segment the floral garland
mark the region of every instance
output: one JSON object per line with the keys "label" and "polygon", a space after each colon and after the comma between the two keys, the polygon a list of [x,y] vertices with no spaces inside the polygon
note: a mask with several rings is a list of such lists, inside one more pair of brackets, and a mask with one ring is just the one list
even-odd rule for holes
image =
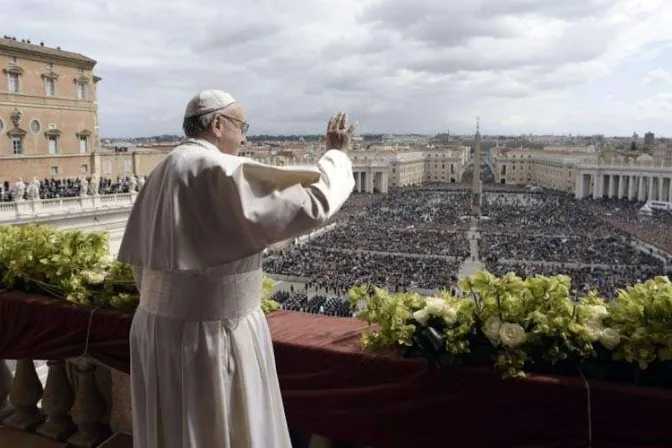
{"label": "floral garland", "polygon": [[[130,266],[113,259],[108,253],[108,234],[103,232],[86,233],[78,230],[61,230],[46,226],[30,225],[26,226],[0,226],[0,290],[7,288],[43,293],[81,305],[106,306],[117,308],[135,309],[139,301],[139,295]],[[273,291],[273,280],[264,276],[261,306],[266,314],[279,309],[279,303],[268,299]]]}
{"label": "floral garland", "polygon": [[484,270],[459,281],[460,292],[457,296],[443,290],[438,297],[425,297],[409,293],[393,294],[383,289],[361,286],[352,288],[349,293],[350,304],[360,309],[356,316],[371,326],[362,336],[361,344],[365,349],[395,348],[408,357],[423,357],[440,366],[493,363],[505,379],[526,377],[526,371],[585,373],[589,375],[636,381],[646,369],[657,372],[649,382],[670,387],[672,375],[672,285],[667,277],[657,277],[622,290],[613,301],[607,302],[594,291],[574,301],[570,295],[571,279],[564,275],[530,277],[524,280],[512,273],[499,278]]}

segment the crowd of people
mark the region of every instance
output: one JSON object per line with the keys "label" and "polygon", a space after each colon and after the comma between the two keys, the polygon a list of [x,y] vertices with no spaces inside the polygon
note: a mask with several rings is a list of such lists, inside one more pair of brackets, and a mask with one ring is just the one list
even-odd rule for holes
{"label": "crowd of people", "polygon": [[433,255],[446,256],[461,259],[468,257],[470,252],[469,243],[464,232],[450,232],[442,230],[429,230],[403,229],[369,226],[358,227],[357,225],[346,224],[324,233],[309,243],[312,247],[339,248],[354,251],[358,250],[391,253]]}
{"label": "crowd of people", "polygon": [[[319,288],[335,297],[345,295],[350,285],[368,283],[398,291],[408,288],[437,289],[455,285],[462,261],[470,258],[470,246],[466,235],[470,225],[471,193],[464,184],[429,184],[393,190],[388,195],[354,195],[335,219],[339,225],[305,243],[283,251],[266,260],[264,268],[269,272],[305,279],[311,288]],[[478,246],[480,258],[488,269],[497,275],[513,271],[524,277],[531,275],[564,273],[573,277],[577,293],[582,294],[595,287],[606,297],[613,297],[620,288],[665,272],[663,262],[651,253],[640,250],[633,245],[636,239],[647,241],[646,234],[650,233],[649,242],[657,237],[659,247],[672,238],[669,231],[672,216],[656,214],[644,219],[637,213],[642,204],[623,202],[577,201],[567,195],[546,191],[533,191],[519,187],[513,188],[503,185],[488,185],[483,194]]]}
{"label": "crowd of people", "polygon": [[270,298],[279,303],[282,309],[296,311],[340,317],[353,317],[355,310],[353,310],[346,297],[333,296],[315,295],[311,297],[304,291],[284,291],[276,291]]}
{"label": "crowd of people", "polygon": [[388,287],[397,292],[410,288],[437,289],[455,285],[461,262],[443,258],[396,255],[384,255],[367,252],[355,252],[344,250],[337,250],[306,246],[299,246],[268,257],[264,261],[263,271],[303,279],[309,282],[310,286],[319,288],[336,295],[345,295],[351,285],[368,284],[383,287]]}
{"label": "crowd of people", "polygon": [[568,196],[546,192],[516,194],[500,193],[489,193],[484,195],[481,210],[485,218],[479,224],[479,231],[487,233],[521,233],[537,235],[567,236],[590,235],[603,235],[607,228],[601,220],[584,210],[578,202]]}
{"label": "crowd of people", "polygon": [[568,263],[576,263],[598,265],[639,265],[656,266],[661,264],[660,260],[636,249],[628,242],[626,237],[618,235],[612,235],[605,237],[556,237],[531,235],[526,233],[518,234],[484,234],[479,241],[479,251],[481,258],[487,261],[506,260],[533,260]]}
{"label": "crowd of people", "polygon": [[656,247],[660,248],[667,252],[672,254],[672,232],[668,231],[672,228],[672,214],[666,211],[653,209],[651,216],[644,216],[639,212],[644,204],[631,202],[626,199],[605,199],[599,202],[588,200],[581,200],[581,206],[609,225],[636,236],[641,240]]}
{"label": "crowd of people", "polygon": [[[82,178],[52,179],[45,178],[39,182],[38,194],[40,199],[46,199],[65,198],[81,196],[82,190],[85,189],[90,194],[94,192],[90,190],[93,184],[91,176]],[[104,195],[109,194],[128,193],[133,189],[138,191],[138,180],[133,181],[129,176],[123,177],[119,176],[115,179],[104,177],[96,180],[97,184],[98,194]],[[8,202],[17,200],[20,193],[24,196],[20,199],[29,199],[30,191],[26,186],[34,182],[34,180],[21,181],[24,182],[24,189],[18,188],[16,182],[11,183],[8,181],[0,182],[0,201],[4,202]]]}

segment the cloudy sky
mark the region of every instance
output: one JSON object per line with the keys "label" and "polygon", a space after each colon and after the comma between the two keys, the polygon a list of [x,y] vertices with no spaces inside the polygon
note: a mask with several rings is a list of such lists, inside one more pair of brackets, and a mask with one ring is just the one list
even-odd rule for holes
{"label": "cloudy sky", "polygon": [[672,0],[247,0],[108,0],[20,0],[2,5],[3,33],[82,53],[98,60],[100,124],[102,136],[137,136],[180,132],[181,118],[187,100],[202,88],[219,88],[230,92],[245,105],[252,133],[322,133],[329,115],[340,108],[361,121],[361,132],[470,133],[479,114],[485,134],[557,133],[624,135],[649,131],[672,137]]}

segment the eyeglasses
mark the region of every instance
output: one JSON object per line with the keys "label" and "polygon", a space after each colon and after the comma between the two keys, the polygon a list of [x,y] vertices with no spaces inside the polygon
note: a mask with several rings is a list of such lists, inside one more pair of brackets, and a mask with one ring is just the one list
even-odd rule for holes
{"label": "eyeglasses", "polygon": [[247,134],[250,124],[242,120],[231,117],[227,115],[221,114],[217,114],[232,121],[236,122],[240,124],[240,128],[243,134]]}

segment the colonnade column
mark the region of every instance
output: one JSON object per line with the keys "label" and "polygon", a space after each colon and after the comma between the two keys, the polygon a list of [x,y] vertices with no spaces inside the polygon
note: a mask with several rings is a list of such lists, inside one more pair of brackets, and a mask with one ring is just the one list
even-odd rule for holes
{"label": "colonnade column", "polygon": [[620,175],[619,178],[618,199],[625,197],[626,193],[625,187],[626,185],[626,176],[624,175]]}
{"label": "colonnade column", "polygon": [[608,177],[609,182],[608,189],[608,196],[609,198],[613,198],[617,193],[616,188],[616,181],[615,183],[617,176],[615,175],[607,175]]}
{"label": "colonnade column", "polygon": [[638,179],[634,176],[628,176],[628,196],[627,196],[629,200],[634,200],[636,196],[635,195],[635,189],[636,191],[635,185]]}
{"label": "colonnade column", "polygon": [[575,199],[583,199],[583,194],[584,176],[580,171],[577,176],[575,188]]}

